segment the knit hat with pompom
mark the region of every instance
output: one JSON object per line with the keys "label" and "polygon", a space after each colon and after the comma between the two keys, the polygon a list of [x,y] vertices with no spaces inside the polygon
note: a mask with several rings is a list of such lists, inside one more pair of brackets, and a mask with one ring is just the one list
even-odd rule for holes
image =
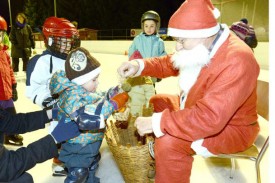
{"label": "knit hat with pompom", "polygon": [[100,67],[101,64],[89,53],[89,51],[82,47],[80,47],[70,51],[70,52],[66,60],[65,65],[65,70],[67,78],[73,82],[79,85],[82,85],[94,78],[99,74],[101,70]]}

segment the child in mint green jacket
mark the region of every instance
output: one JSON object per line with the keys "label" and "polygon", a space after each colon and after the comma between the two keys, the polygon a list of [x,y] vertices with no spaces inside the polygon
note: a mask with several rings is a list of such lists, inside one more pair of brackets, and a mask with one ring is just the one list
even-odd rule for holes
{"label": "child in mint green jacket", "polygon": [[[134,38],[133,42],[128,51],[129,60],[140,58],[145,58],[162,56],[167,54],[165,51],[164,41],[160,37],[158,33],[160,26],[160,17],[158,13],[151,10],[144,13],[141,18],[141,26],[143,31],[138,35]],[[148,76],[146,77],[142,77],[132,78],[128,79],[128,83],[130,83],[132,87],[130,92],[128,93],[130,97],[130,108],[133,115],[137,114],[142,115],[142,111],[143,105],[149,106],[149,101],[151,97],[155,94],[155,83],[161,79],[154,78]]]}

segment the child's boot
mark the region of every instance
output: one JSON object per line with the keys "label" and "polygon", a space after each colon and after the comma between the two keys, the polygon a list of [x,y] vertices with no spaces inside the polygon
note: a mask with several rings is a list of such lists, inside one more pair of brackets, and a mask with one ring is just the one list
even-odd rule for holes
{"label": "child's boot", "polygon": [[56,176],[66,176],[67,174],[67,172],[65,168],[64,163],[60,161],[56,156],[54,159],[53,157],[52,168],[53,174],[51,175]]}
{"label": "child's boot", "polygon": [[95,176],[96,170],[97,172],[99,162],[101,158],[101,154],[99,153],[95,158],[90,167],[89,168],[89,174],[88,178],[87,183],[100,183],[100,179],[99,178]]}
{"label": "child's boot", "polygon": [[65,183],[85,183],[87,179],[88,175],[88,168],[68,168],[68,174],[64,182]]}

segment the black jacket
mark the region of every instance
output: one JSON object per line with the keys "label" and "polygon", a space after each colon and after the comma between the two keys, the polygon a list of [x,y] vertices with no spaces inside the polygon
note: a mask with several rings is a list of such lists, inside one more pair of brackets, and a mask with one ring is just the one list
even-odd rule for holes
{"label": "black jacket", "polygon": [[35,42],[32,34],[32,30],[30,26],[26,24],[23,28],[20,27],[15,24],[15,25],[12,26],[9,38],[12,44],[11,51],[11,57],[16,58],[23,58],[30,57],[31,55],[31,48],[35,49]]}
{"label": "black jacket", "polygon": [[[39,140],[30,144],[26,147],[22,147],[15,151],[7,150],[1,143],[0,146],[0,182],[5,182],[17,179],[19,177],[26,171],[34,167],[38,163],[40,163],[57,156],[58,152],[55,142],[51,135],[47,135]],[[24,114],[10,115],[0,116],[0,132],[11,133],[15,133],[20,134],[37,130],[45,127],[45,123],[49,121],[49,120],[45,111],[38,111]]]}

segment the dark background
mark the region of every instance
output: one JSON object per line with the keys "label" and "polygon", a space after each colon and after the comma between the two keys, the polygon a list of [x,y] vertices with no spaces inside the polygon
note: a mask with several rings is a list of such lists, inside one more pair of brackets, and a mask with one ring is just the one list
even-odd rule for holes
{"label": "dark background", "polygon": [[[167,27],[170,16],[173,14],[184,1],[182,0],[56,0],[56,7],[57,17],[62,17],[72,21],[78,21],[78,28],[88,28],[100,30],[107,29],[121,29],[140,28],[140,18],[145,11],[152,10],[156,11],[160,14],[161,20],[161,27]],[[14,22],[16,14],[23,11],[27,16],[29,20],[29,24],[34,28],[38,27],[39,29],[43,24],[45,19],[50,16],[54,16],[54,0],[10,0],[13,24]],[[10,22],[8,0],[0,0],[0,15],[4,17],[8,24],[11,25]]]}
{"label": "dark background", "polygon": [[[129,39],[130,29],[140,29],[140,19],[143,13],[149,10],[155,10],[160,14],[161,20],[161,28],[167,28],[170,17],[179,7],[185,0],[56,0],[57,13],[57,17],[62,17],[72,21],[78,21],[78,29],[85,28],[98,30],[98,34],[99,38],[108,35],[112,37],[114,36],[121,35],[116,39],[125,39]],[[269,0],[238,0],[234,1],[222,0],[212,0],[213,5],[220,10],[221,15],[218,21],[229,25],[245,17],[249,20],[249,24],[254,26],[258,41],[269,41]],[[29,19],[29,23],[35,32],[38,30],[34,28],[41,28],[46,18],[54,15],[54,0],[10,0],[11,4],[12,21],[14,21],[16,14],[23,11]],[[4,16],[4,17],[10,26],[10,21],[8,3],[9,0],[0,0],[0,15]]]}

